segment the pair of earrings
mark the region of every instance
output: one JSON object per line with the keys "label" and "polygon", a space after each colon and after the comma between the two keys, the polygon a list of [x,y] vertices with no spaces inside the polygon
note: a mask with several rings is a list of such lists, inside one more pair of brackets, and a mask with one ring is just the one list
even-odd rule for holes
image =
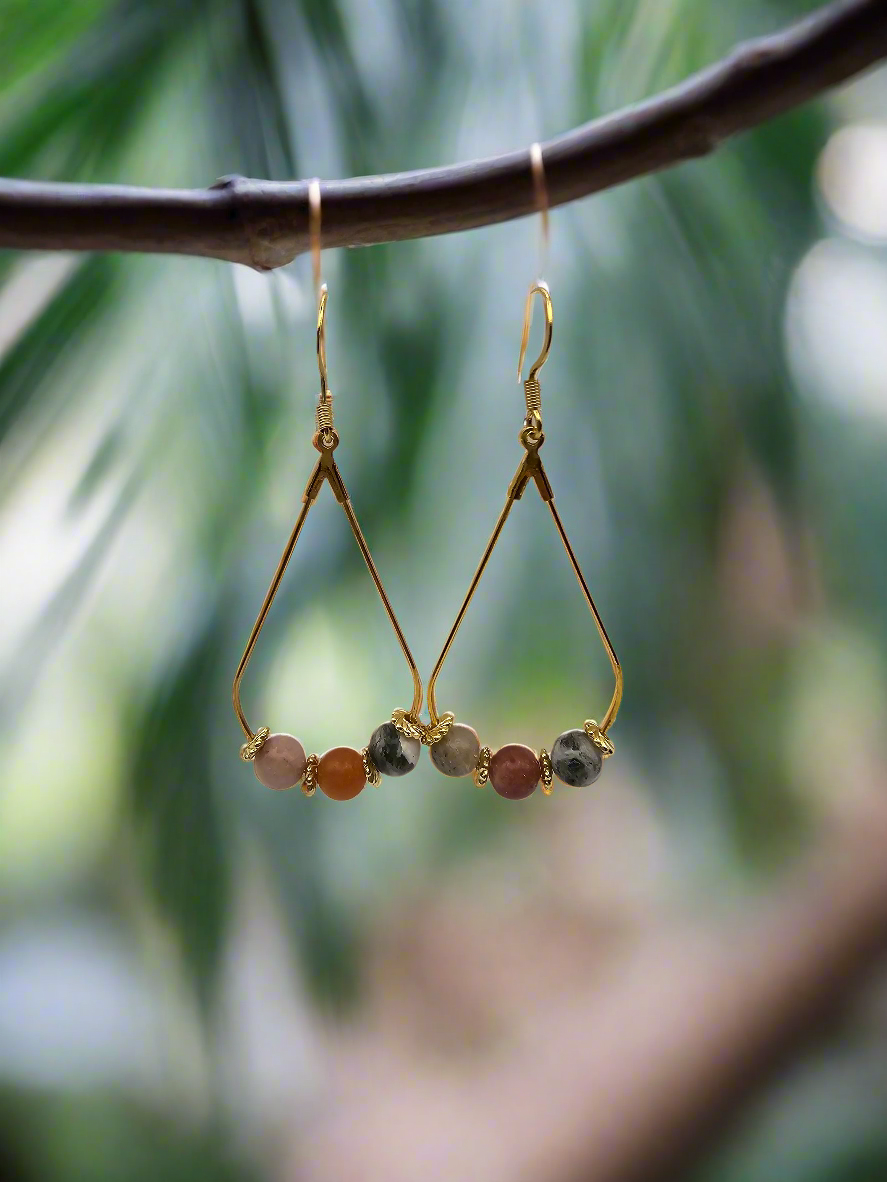
{"label": "pair of earrings", "polygon": [[[472,776],[479,788],[489,783],[505,799],[522,799],[532,794],[540,783],[545,794],[552,793],[554,777],[575,788],[593,784],[614,748],[608,734],[620,707],[623,685],[622,670],[555,506],[553,492],[539,454],[543,439],[539,374],[552,346],[553,311],[550,290],[542,278],[530,287],[526,301],[518,374],[521,380],[535,298],[540,297],[544,314],[544,337],[541,350],[524,383],[527,411],[518,437],[525,453],[509,486],[504,506],[430,678],[427,693],[429,722],[420,720],[423,693],[420,675],[360,528],[334,456],[340,438],[333,424],[332,394],[327,383],[325,328],[327,286],[320,284],[320,184],[315,180],[309,184],[309,214],[315,284],[319,291],[316,341],[320,386],[313,445],[320,454],[302,497],[302,506],[240,660],[233,682],[233,707],[247,740],[239,750],[242,758],[253,763],[257,778],[270,789],[281,790],[300,784],[303,794],[311,797],[318,788],[335,801],[355,798],[368,783],[378,786],[382,775],[399,777],[415,769],[424,743],[436,768],[448,777]],[[481,744],[476,731],[447,712],[437,713],[436,682],[511,510],[532,480],[547,506],[610,661],[615,680],[612,698],[601,723],[591,720],[558,736],[549,750],[535,751],[523,744],[508,744],[494,752]],[[409,710],[398,709],[374,731],[365,748],[335,747],[322,755],[307,754],[302,743],[291,734],[272,734],[265,725],[253,733],[240,703],[241,681],[308,514],[324,483],[328,483],[344,513],[398,640],[413,680],[413,699]],[[547,242],[547,206],[541,148],[534,143],[530,153],[536,201],[543,220],[543,240]]]}

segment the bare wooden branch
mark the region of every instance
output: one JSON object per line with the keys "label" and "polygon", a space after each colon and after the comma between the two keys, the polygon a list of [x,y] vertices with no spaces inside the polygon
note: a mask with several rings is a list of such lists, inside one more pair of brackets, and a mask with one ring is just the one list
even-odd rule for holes
{"label": "bare wooden branch", "polygon": [[[557,206],[711,152],[728,138],[807,101],[887,57],[887,4],[882,0],[844,0],[826,6],[790,29],[740,45],[724,60],[654,98],[585,125],[543,145],[550,204]],[[307,182],[285,183],[230,177],[205,190],[175,190],[0,180],[0,248],[145,251],[207,256],[268,269],[283,265],[308,247]],[[533,212],[534,196],[528,152],[522,151],[462,165],[407,173],[323,182],[323,232],[326,246],[365,245],[441,234],[499,222]]]}

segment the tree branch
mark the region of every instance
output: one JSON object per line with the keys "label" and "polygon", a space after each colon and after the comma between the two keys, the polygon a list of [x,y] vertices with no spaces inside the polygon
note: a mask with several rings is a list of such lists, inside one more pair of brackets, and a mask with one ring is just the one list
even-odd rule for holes
{"label": "tree branch", "polygon": [[[727,138],[807,101],[887,57],[887,4],[882,0],[845,0],[829,5],[785,31],[743,44],[722,61],[658,96],[574,130],[543,145],[549,199],[553,207],[711,152]],[[177,190],[0,180],[0,248],[145,251],[207,256],[268,269],[283,265],[308,248],[307,182],[285,183],[230,177],[205,190]],[[406,173],[323,183],[323,233],[325,246],[365,245],[441,234],[504,221],[534,211],[534,195],[528,152],[521,151],[463,165]]]}

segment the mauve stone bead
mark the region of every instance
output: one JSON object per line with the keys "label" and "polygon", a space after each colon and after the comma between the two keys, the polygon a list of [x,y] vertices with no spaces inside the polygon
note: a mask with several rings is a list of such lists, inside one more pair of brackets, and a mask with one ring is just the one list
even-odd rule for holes
{"label": "mauve stone bead", "polygon": [[522,799],[531,795],[537,786],[541,775],[541,765],[534,751],[523,744],[509,744],[499,749],[491,758],[489,770],[490,783],[498,794],[507,799]]}
{"label": "mauve stone bead", "polygon": [[430,756],[435,767],[445,775],[451,777],[460,777],[470,774],[475,770],[481,747],[478,735],[473,728],[465,724],[455,723],[445,737],[430,746]]}
{"label": "mauve stone bead", "polygon": [[318,765],[317,783],[321,790],[331,799],[339,801],[349,800],[357,796],[365,786],[366,782],[362,756],[359,751],[345,747],[338,747],[329,750],[321,756]]}
{"label": "mauve stone bead", "polygon": [[306,752],[301,742],[293,736],[285,733],[277,733],[269,736],[253,760],[255,775],[263,785],[274,790],[285,790],[297,785],[304,775],[307,763]]}
{"label": "mauve stone bead", "polygon": [[373,733],[368,746],[369,755],[380,773],[387,776],[397,777],[407,774],[415,768],[420,758],[421,744],[418,739],[406,737],[400,733],[394,723],[389,721],[380,725]]}
{"label": "mauve stone bead", "polygon": [[602,767],[602,754],[584,729],[574,729],[560,735],[552,746],[550,754],[553,771],[562,782],[570,786],[583,787],[590,785],[599,777]]}

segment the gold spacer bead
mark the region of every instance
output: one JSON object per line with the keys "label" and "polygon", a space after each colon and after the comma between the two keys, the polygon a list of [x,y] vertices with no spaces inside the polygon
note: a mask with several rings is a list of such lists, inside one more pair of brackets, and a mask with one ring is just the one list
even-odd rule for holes
{"label": "gold spacer bead", "polygon": [[478,788],[484,788],[489,779],[489,767],[492,756],[492,752],[490,748],[485,746],[481,748],[474,774],[474,782]]}
{"label": "gold spacer bead", "polygon": [[368,747],[364,747],[361,751],[364,772],[367,782],[374,787],[378,787],[381,782],[381,776],[370,755]]}
{"label": "gold spacer bead", "polygon": [[439,719],[438,723],[433,726],[429,725],[423,728],[424,730],[423,742],[429,747],[445,738],[452,728],[455,722],[455,715],[451,712],[445,712]]}
{"label": "gold spacer bead", "polygon": [[253,736],[253,737],[242,745],[240,749],[240,756],[243,761],[252,761],[261,749],[270,734],[269,727],[261,727]]}
{"label": "gold spacer bead", "polygon": [[405,710],[397,709],[392,712],[391,720],[398,731],[407,738],[417,739],[421,742],[425,742],[426,727]]}
{"label": "gold spacer bead", "polygon": [[539,760],[541,767],[541,783],[542,789],[545,794],[551,796],[553,789],[553,770],[550,756],[547,750],[543,749],[539,753]]}
{"label": "gold spacer bead", "polygon": [[310,754],[307,759],[306,768],[301,785],[301,791],[306,797],[310,797],[315,794],[317,787],[317,774],[319,761],[319,757],[315,754]]}
{"label": "gold spacer bead", "polygon": [[586,720],[584,724],[584,730],[589,737],[602,754],[602,758],[606,759],[613,755],[615,750],[613,743],[609,738],[599,727],[595,720]]}

